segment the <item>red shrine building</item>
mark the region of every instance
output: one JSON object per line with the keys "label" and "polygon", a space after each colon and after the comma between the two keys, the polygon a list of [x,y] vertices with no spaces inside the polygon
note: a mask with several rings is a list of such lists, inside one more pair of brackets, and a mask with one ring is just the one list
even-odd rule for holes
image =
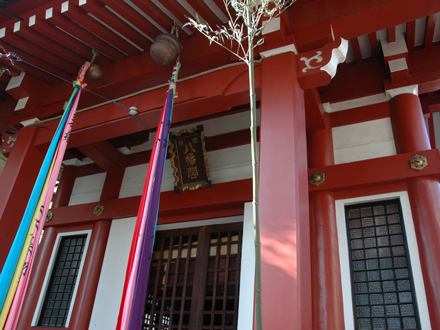
{"label": "red shrine building", "polygon": [[[13,0],[0,2],[0,46],[22,58],[13,65],[7,58],[0,61],[0,131],[2,147],[0,186],[0,269],[4,264],[52,136],[81,65],[92,57],[92,49],[98,51],[94,61],[102,70],[102,79],[86,78],[50,214],[46,220],[18,325],[19,330],[61,328],[76,330],[104,330],[116,328],[129,251],[156,130],[173,67],[155,64],[149,51],[154,39],[179,25],[178,35],[181,45],[180,70],[171,128],[176,143],[165,164],[157,228],[142,329],[227,329],[250,330],[254,327],[255,246],[252,213],[252,183],[248,67],[225,49],[212,44],[192,27],[182,27],[189,17],[198,16],[213,27],[228,22],[222,0]],[[263,329],[343,330],[368,329],[440,329],[440,1],[376,0],[367,1],[329,0],[299,0],[262,31],[266,42],[255,49],[255,78],[258,112],[262,294]],[[197,169],[179,164],[198,144]],[[176,170],[187,179],[177,184]],[[138,114],[134,117],[127,109],[136,106]],[[179,145],[187,148],[179,156]]]}

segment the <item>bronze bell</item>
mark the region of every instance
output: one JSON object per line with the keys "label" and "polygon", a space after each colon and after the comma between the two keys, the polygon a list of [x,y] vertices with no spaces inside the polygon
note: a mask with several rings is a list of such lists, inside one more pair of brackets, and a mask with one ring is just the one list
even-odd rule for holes
{"label": "bronze bell", "polygon": [[153,60],[157,63],[164,66],[173,63],[177,58],[180,54],[181,46],[180,42],[176,36],[170,33],[166,33],[161,35],[156,38],[150,48],[150,54]]}
{"label": "bronze bell", "polygon": [[103,76],[103,72],[101,66],[95,63],[92,63],[87,71],[87,75],[90,81],[99,81]]}

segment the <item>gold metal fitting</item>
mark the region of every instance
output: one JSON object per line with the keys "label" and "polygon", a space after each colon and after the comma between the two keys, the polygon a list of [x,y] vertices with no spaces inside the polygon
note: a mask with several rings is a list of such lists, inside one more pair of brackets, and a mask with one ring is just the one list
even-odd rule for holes
{"label": "gold metal fitting", "polygon": [[318,186],[325,181],[325,174],[321,172],[317,171],[316,171],[310,175],[309,178],[309,183],[314,185],[317,186]]}
{"label": "gold metal fitting", "polygon": [[94,214],[95,216],[99,216],[103,213],[104,209],[104,206],[100,204],[98,204],[94,209]]}
{"label": "gold metal fitting", "polygon": [[49,210],[47,213],[45,221],[46,223],[50,221],[53,217],[53,212]]}
{"label": "gold metal fitting", "polygon": [[414,155],[410,160],[410,165],[411,169],[417,170],[420,171],[429,165],[428,164],[426,157],[418,155]]}

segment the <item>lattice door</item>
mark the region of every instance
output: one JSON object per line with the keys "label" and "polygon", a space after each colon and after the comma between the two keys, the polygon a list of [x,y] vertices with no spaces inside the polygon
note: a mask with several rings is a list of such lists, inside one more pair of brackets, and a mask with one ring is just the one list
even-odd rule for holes
{"label": "lattice door", "polygon": [[158,232],[154,249],[149,281],[143,330],[156,330],[225,329],[237,329],[239,281],[241,259],[242,223],[219,226],[202,227],[176,231]]}

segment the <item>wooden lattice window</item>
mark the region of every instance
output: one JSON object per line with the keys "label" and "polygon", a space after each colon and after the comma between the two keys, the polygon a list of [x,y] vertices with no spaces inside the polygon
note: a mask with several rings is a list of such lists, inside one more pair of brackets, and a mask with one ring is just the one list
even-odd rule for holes
{"label": "wooden lattice window", "polygon": [[217,226],[202,227],[175,231],[158,232],[154,249],[148,288],[143,330],[153,330],[228,329],[237,329],[239,284],[240,274],[242,234],[242,223]]}
{"label": "wooden lattice window", "polygon": [[412,274],[403,219],[399,199],[379,202],[346,206],[347,235],[349,244],[354,316],[356,329],[362,330],[367,329],[420,329],[420,324]]}

